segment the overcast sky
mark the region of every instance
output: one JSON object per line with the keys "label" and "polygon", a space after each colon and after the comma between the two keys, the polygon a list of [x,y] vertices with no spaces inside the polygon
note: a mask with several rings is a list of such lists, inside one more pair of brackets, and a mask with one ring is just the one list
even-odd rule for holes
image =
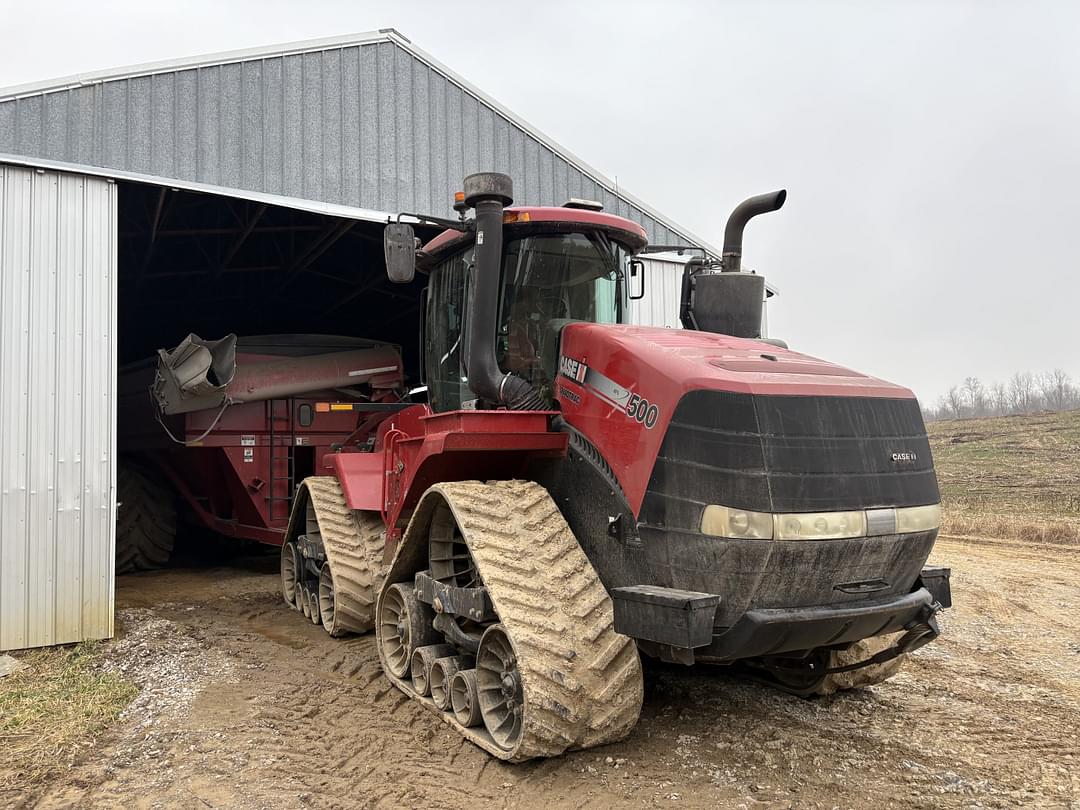
{"label": "overcast sky", "polygon": [[642,200],[717,246],[728,211],[745,196],[784,186],[790,192],[785,208],[748,226],[744,263],[761,271],[782,293],[770,313],[771,331],[797,349],[911,386],[930,405],[952,384],[973,373],[988,383],[1018,370],[1062,368],[1080,379],[1080,274],[1076,255],[1080,229],[1080,3],[817,2],[436,2],[91,2],[68,3],[0,0],[4,46],[0,51],[0,86],[147,61],[392,27]]}

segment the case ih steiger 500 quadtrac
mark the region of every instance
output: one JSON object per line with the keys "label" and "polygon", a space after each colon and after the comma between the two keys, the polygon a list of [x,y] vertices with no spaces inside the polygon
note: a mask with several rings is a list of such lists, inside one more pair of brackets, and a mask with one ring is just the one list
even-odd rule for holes
{"label": "case ih steiger 500 quadtrac", "polygon": [[684,277],[681,331],[620,324],[625,301],[644,283],[644,266],[632,257],[647,247],[642,227],[577,200],[564,207],[513,208],[510,178],[480,173],[466,178],[459,221],[427,219],[448,229],[418,251],[411,225],[390,223],[384,237],[388,273],[394,281],[410,281],[418,268],[429,276],[421,317],[426,404],[404,405],[377,424],[372,441],[348,444],[320,459],[321,472],[299,483],[281,557],[283,596],[335,633],[374,630],[383,668],[392,683],[495,756],[515,762],[624,738],[637,722],[642,700],[641,654],[672,662],[737,665],[793,693],[812,694],[884,680],[907,653],[937,636],[935,613],[950,604],[948,570],[923,567],[939,530],[939,495],[920,409],[911,391],[792,351],[760,337],[763,278],[740,269],[742,232],[750,217],[782,206],[784,192],[748,199],[728,219],[721,262],[691,261]]}

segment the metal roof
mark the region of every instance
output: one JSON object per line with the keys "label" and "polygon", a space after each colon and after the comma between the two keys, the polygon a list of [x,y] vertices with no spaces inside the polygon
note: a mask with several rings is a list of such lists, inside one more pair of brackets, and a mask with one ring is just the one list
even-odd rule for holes
{"label": "metal roof", "polygon": [[271,196],[280,204],[298,207],[296,199],[361,211],[337,215],[385,220],[386,212],[411,211],[449,215],[452,193],[466,174],[484,170],[504,171],[514,177],[516,202],[523,205],[557,205],[572,197],[598,199],[606,210],[642,224],[654,244],[696,244],[717,255],[718,250],[632,195],[416,46],[392,28],[378,31],[147,64],[0,89],[0,154],[5,162],[35,164],[45,160],[63,168],[92,167],[110,176],[237,195],[235,190]]}
{"label": "metal roof", "polygon": [[213,185],[119,170],[38,158],[29,158],[0,152],[0,166],[9,165],[45,171],[59,171],[117,180],[136,182],[179,190],[219,195],[318,214],[348,219],[384,223],[392,214],[386,212],[318,201]]}

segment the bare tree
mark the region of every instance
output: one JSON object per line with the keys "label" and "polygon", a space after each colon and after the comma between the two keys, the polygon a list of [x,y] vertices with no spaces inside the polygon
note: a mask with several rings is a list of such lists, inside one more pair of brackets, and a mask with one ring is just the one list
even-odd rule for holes
{"label": "bare tree", "polygon": [[990,392],[990,396],[995,415],[1001,416],[1005,415],[1009,412],[1010,404],[1010,398],[1006,385],[1000,382],[995,382],[991,387]]}
{"label": "bare tree", "polygon": [[951,417],[955,419],[961,418],[965,412],[965,404],[963,394],[957,386],[952,386],[943,399],[943,409],[948,412]]}
{"label": "bare tree", "polygon": [[1009,395],[1013,413],[1031,413],[1035,409],[1037,402],[1037,395],[1035,381],[1031,372],[1016,372],[1009,381]]}
{"label": "bare tree", "polygon": [[1053,411],[1060,411],[1066,409],[1070,404],[1073,397],[1073,390],[1071,379],[1067,373],[1060,369],[1056,369],[1039,377],[1039,386],[1043,399],[1046,408]]}
{"label": "bare tree", "polygon": [[963,387],[963,395],[966,400],[970,415],[977,417],[986,416],[986,395],[982,384],[976,377],[970,376],[964,380]]}

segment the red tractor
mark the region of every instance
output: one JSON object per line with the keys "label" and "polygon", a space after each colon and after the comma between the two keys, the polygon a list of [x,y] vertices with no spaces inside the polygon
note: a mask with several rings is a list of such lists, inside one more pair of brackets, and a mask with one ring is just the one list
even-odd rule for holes
{"label": "red tractor", "polygon": [[903,655],[938,636],[935,613],[951,604],[948,569],[924,567],[939,530],[939,494],[920,409],[911,391],[796,352],[760,336],[763,278],[741,270],[742,232],[750,217],[782,206],[784,192],[753,198],[738,207],[727,224],[722,258],[688,263],[683,288],[683,331],[623,325],[625,302],[642,291],[646,237],[641,226],[578,200],[564,207],[513,208],[511,180],[500,174],[476,174],[465,179],[460,221],[425,219],[447,230],[419,250],[410,224],[390,223],[383,238],[390,280],[410,282],[417,270],[428,276],[422,309],[422,374],[428,401],[382,415],[370,441],[345,443],[318,459],[318,472],[299,483],[281,555],[282,595],[333,635],[374,630],[383,669],[393,684],[489,753],[512,762],[608,743],[626,736],[638,720],[643,694],[641,656],[685,664],[736,665],[790,692],[807,695],[881,681],[894,671]]}

